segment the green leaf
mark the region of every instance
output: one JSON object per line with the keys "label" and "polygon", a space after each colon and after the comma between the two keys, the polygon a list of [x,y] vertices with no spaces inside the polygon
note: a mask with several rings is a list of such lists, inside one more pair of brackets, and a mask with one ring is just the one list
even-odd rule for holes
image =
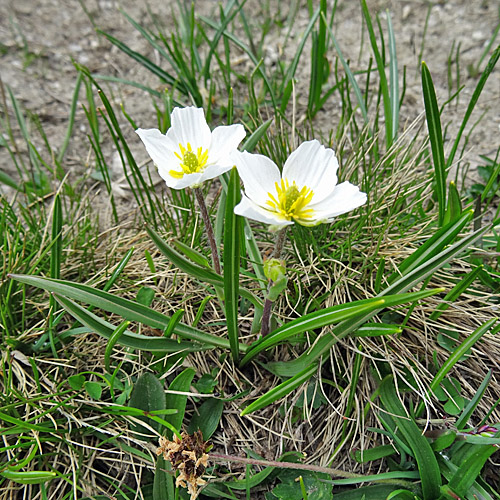
{"label": "green leaf", "polygon": [[347,304],[342,304],[310,313],[287,323],[251,345],[249,350],[242,360],[241,365],[245,364],[255,357],[259,353],[275,345],[303,332],[313,330],[360,314],[366,311],[378,310],[384,307],[384,299],[366,299]]}
{"label": "green leaf", "polygon": [[224,405],[222,400],[214,398],[210,398],[203,402],[197,409],[193,416],[188,428],[188,433],[191,434],[198,430],[201,430],[203,435],[204,440],[208,440],[218,427],[222,414]]}
{"label": "green leaf", "polygon": [[252,152],[255,148],[257,144],[260,140],[266,133],[273,120],[272,118],[271,118],[261,124],[246,140],[242,145],[241,150],[244,151]]}
{"label": "green leaf", "polygon": [[140,304],[147,307],[150,307],[154,299],[155,292],[152,288],[145,286],[144,286],[139,289],[136,299],[139,304]]}
{"label": "green leaf", "polygon": [[[477,102],[484,86],[489,76],[493,70],[500,56],[500,45],[493,52],[484,71],[483,71],[469,102],[465,115],[455,140],[447,162],[447,167],[451,166],[454,160],[457,149],[462,135],[467,123],[475,108]],[[486,187],[483,195],[487,192]],[[484,202],[484,197],[481,198]]]}
{"label": "green leaf", "polygon": [[84,387],[86,391],[91,398],[95,400],[100,400],[102,395],[102,385],[96,382],[88,381],[84,382]]}
{"label": "green leaf", "polygon": [[[485,323],[477,329],[463,341],[461,345],[454,351],[441,367],[433,379],[429,387],[430,393],[434,392],[449,372],[463,355],[467,351],[494,325],[497,320],[498,319],[494,318]],[[415,415],[419,416],[424,408],[424,403],[420,402],[415,412]]]}
{"label": "green leaf", "polygon": [[355,450],[354,455],[355,460],[359,463],[365,463],[373,461],[382,459],[397,453],[394,447],[390,445],[382,445],[374,448],[369,449],[365,450]]}
{"label": "green leaf", "polygon": [[[133,388],[128,406],[148,412],[166,409],[166,398],[162,383],[151,373],[147,372],[139,377]],[[147,423],[156,430],[159,431],[161,427],[159,423],[145,416],[138,416],[137,418]],[[132,428],[137,432],[144,432],[148,434],[149,430],[139,425],[133,425]]]}
{"label": "green leaf", "polygon": [[496,446],[487,445],[485,446],[477,446],[474,451],[462,464],[450,480],[448,486],[454,493],[460,497],[464,497],[469,491],[490,456],[498,450]]}
{"label": "green leaf", "polygon": [[448,203],[444,221],[445,225],[446,224],[457,219],[462,213],[462,208],[460,196],[456,184],[452,181],[450,181],[448,189]]}
{"label": "green leaf", "polygon": [[[335,36],[333,32],[329,26],[327,26],[329,36],[333,44],[338,55],[340,61],[346,74],[350,84],[353,89],[358,105],[364,119],[365,125],[369,123],[368,113],[366,107],[364,99],[362,93],[352,72],[342,53],[339,45]],[[323,15],[323,22],[327,25],[326,19]]]}
{"label": "green leaf", "polygon": [[[440,292],[443,289],[437,289],[433,290],[425,290],[421,292],[405,293],[401,293],[397,295],[389,295],[372,299],[367,299],[358,302],[376,301],[383,298],[383,304],[367,312],[349,317],[334,327],[330,333],[317,339],[313,347],[295,360],[284,363],[267,363],[266,368],[280,376],[292,376],[305,369],[326,353],[340,339],[357,330],[377,312],[382,308],[398,306],[406,303],[416,301]],[[350,304],[356,305],[356,302]]]}
{"label": "green leaf", "polygon": [[[176,409],[178,413],[167,416],[166,420],[171,423],[176,430],[180,432],[184,418],[185,410],[188,396],[184,394],[176,394],[167,392],[166,399],[166,408],[172,409]],[[190,390],[192,380],[195,374],[195,370],[191,368],[187,368],[177,375],[168,388],[169,391],[184,392],[189,392]],[[172,433],[167,430],[167,436],[170,440],[172,437]]]}
{"label": "green leaf", "polygon": [[370,42],[376,63],[380,81],[380,89],[382,96],[384,110],[386,133],[386,145],[388,150],[393,142],[393,134],[394,128],[392,111],[391,106],[391,102],[385,69],[384,59],[382,57],[379,51],[375,34],[370,14],[367,5],[366,0],[361,0],[362,11],[367,25]]}
{"label": "green leaf", "polygon": [[230,178],[227,190],[224,233],[223,267],[224,289],[224,301],[228,334],[233,361],[236,363],[239,357],[239,323],[238,319],[239,303],[240,259],[240,233],[241,217],[234,213],[234,208],[239,202],[241,197],[240,190],[240,180],[236,167],[232,168]]}
{"label": "green leaf", "polygon": [[435,320],[439,318],[443,312],[449,308],[451,304],[461,296],[469,287],[473,283],[476,278],[483,270],[485,266],[479,265],[469,273],[464,276],[450,291],[444,298],[442,303],[440,303],[436,309],[432,313],[429,317],[430,320]]}
{"label": "green leaf", "polygon": [[[145,228],[153,241],[158,248],[169,260],[176,267],[193,277],[203,282],[218,286],[222,288],[224,284],[222,276],[219,275],[212,270],[196,264],[192,262],[180,254],[163,240],[155,231],[150,228]],[[261,306],[261,301],[250,292],[242,288],[240,290],[240,295],[250,300],[256,306]]]}
{"label": "green leaf", "polygon": [[400,326],[396,325],[381,323],[366,323],[357,330],[351,335],[354,337],[370,337],[383,336],[402,333],[402,329]]}
{"label": "green leaf", "polygon": [[440,114],[432,78],[429,70],[425,62],[422,62],[422,69],[421,73],[422,79],[422,85],[425,109],[434,167],[435,183],[435,193],[438,203],[438,211],[439,209],[438,222],[439,226],[443,226],[446,207],[446,180],[447,174],[444,155],[443,138],[440,118]]}
{"label": "green leaf", "polygon": [[170,500],[175,498],[175,491],[173,479],[173,473],[171,470],[170,462],[166,461],[162,455],[160,455],[157,460],[155,469],[153,487],[153,500]]}
{"label": "green leaf", "polygon": [[173,239],[172,244],[181,252],[195,263],[201,266],[206,268],[211,269],[210,263],[209,262],[204,255],[185,244],[179,240]]}
{"label": "green leaf", "polygon": [[393,273],[388,280],[389,284],[392,285],[414,269],[426,263],[429,259],[434,257],[440,253],[446,246],[451,245],[456,238],[464,228],[470,221],[473,215],[473,211],[467,211],[457,220],[452,222],[441,228],[429,239],[401,263],[398,268],[398,271]]}
{"label": "green leaf", "polygon": [[119,341],[121,345],[147,351],[156,352],[179,352],[180,350],[193,351],[198,351],[204,349],[200,345],[185,341],[178,342],[178,341],[161,337],[140,335],[126,330],[122,333],[113,325],[103,320],[72,301],[58,295],[54,295],[58,302],[76,319],[86,326],[92,331],[110,340],[112,339],[115,333],[119,332]]}
{"label": "green leaf", "polygon": [[378,485],[369,486],[356,489],[352,489],[341,493],[335,493],[332,500],[386,500],[388,495],[392,492],[401,488],[395,485],[377,484]]}
{"label": "green leaf", "polygon": [[399,123],[399,79],[395,37],[391,18],[390,11],[386,9],[389,44],[390,62],[390,85],[389,83],[390,97],[391,120],[392,128],[391,133],[393,143],[397,138]]}
{"label": "green leaf", "polygon": [[448,429],[432,441],[431,445],[432,449],[436,452],[441,451],[451,446],[455,442],[456,436],[456,432],[450,429]]}
{"label": "green leaf", "polygon": [[311,366],[272,389],[245,408],[240,415],[243,416],[258,410],[287,395],[308,380],[313,375],[317,372],[318,367],[316,364],[312,364]]}
{"label": "green leaf", "polygon": [[455,423],[455,427],[459,430],[464,429],[467,425],[469,419],[477,407],[481,400],[491,379],[492,375],[492,370],[490,369],[474,396],[463,411],[462,413]]}
{"label": "green leaf", "polygon": [[18,191],[20,190],[21,184],[13,179],[13,178],[6,173],[2,171],[0,171],[0,183],[8,186]]}
{"label": "green leaf", "polygon": [[11,481],[22,484],[41,484],[54,478],[58,476],[55,472],[47,471],[13,471],[5,470],[0,472],[0,476],[1,476]]}
{"label": "green leaf", "polygon": [[193,277],[201,281],[215,285],[222,286],[222,277],[220,276],[212,270],[194,263],[186,258],[165,242],[157,232],[148,227],[146,229],[150,237],[157,247],[168,259],[174,266]]}
{"label": "green leaf", "polygon": [[408,418],[406,411],[398,397],[394,384],[394,379],[391,374],[383,379],[379,387],[381,401],[388,413],[387,417],[393,419],[401,433],[410,447],[417,463],[422,483],[422,491],[424,500],[434,500],[438,498],[440,493],[441,479],[440,469],[433,451],[429,443],[420,430],[414,421]]}
{"label": "green leaf", "polygon": [[[118,315],[132,322],[139,322],[158,329],[163,330],[168,327],[171,318],[159,312],[141,305],[134,301],[115,296],[108,292],[93,288],[87,285],[60,280],[54,280],[35,276],[19,275],[9,275],[10,277],[23,283],[31,285],[59,295],[58,299],[70,313],[79,314],[86,317],[93,324],[100,324],[108,326],[114,331],[115,327],[91,314],[73,302],[64,299],[64,297],[83,302]],[[143,349],[159,351],[168,351],[172,345],[172,351],[178,351],[184,348],[192,350],[197,350],[217,346],[229,349],[229,340],[208,334],[180,322],[176,324],[174,333],[182,337],[197,341],[204,347],[186,342],[183,342],[175,348],[174,341],[159,337],[151,337],[126,331],[121,338],[122,345]],[[100,334],[109,339],[111,333],[106,333],[105,329]],[[245,352],[248,347],[244,344],[240,344],[240,350]]]}
{"label": "green leaf", "polygon": [[68,377],[68,382],[71,388],[75,390],[80,390],[82,389],[86,379],[84,375],[79,374],[77,375],[73,375]]}

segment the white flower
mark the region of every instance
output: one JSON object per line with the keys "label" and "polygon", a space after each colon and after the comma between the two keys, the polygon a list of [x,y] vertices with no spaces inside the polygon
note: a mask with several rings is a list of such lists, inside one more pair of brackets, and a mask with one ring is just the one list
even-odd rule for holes
{"label": "white flower", "polygon": [[326,222],[330,222],[337,216],[352,210],[364,204],[368,197],[358,187],[348,182],[337,184],[338,161],[333,150],[325,148],[316,139],[302,144],[287,158],[281,175],[277,166],[268,158],[261,155],[238,152],[233,153],[233,159],[244,185],[244,193],[241,201],[235,208],[236,214],[277,227],[282,227],[296,223],[306,226],[312,226]]}
{"label": "white flower", "polygon": [[149,155],[157,166],[159,174],[170,188],[179,189],[187,187],[198,187],[205,181],[214,178],[231,169],[233,165],[230,155],[235,150],[245,136],[244,126],[240,125],[220,126],[211,131],[205,119],[203,109],[192,107],[174,109],[171,115],[171,126],[164,136],[158,129],[136,129],[137,133],[143,142]]}

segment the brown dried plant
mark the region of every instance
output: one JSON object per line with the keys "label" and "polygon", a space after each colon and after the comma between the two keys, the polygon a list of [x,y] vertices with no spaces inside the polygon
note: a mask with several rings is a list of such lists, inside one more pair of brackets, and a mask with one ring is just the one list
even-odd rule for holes
{"label": "brown dried plant", "polygon": [[207,466],[209,455],[206,453],[211,447],[208,442],[203,440],[202,432],[199,430],[191,435],[183,432],[180,439],[176,434],[171,442],[164,437],[160,437],[159,441],[160,445],[156,451],[157,455],[161,455],[171,463],[173,469],[179,472],[176,482],[176,486],[187,487],[192,500],[196,499],[198,487],[207,483],[202,478]]}

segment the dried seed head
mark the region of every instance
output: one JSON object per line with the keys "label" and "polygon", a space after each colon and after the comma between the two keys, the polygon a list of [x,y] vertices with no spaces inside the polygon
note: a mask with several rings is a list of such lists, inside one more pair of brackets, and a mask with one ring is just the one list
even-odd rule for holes
{"label": "dried seed head", "polygon": [[171,463],[173,469],[179,472],[176,482],[176,486],[187,487],[192,499],[196,498],[197,491],[197,487],[206,483],[201,477],[205,472],[208,462],[209,455],[205,452],[210,448],[209,443],[204,441],[202,433],[199,429],[192,436],[182,432],[181,439],[174,435],[174,441],[170,441],[163,437],[160,437],[159,446],[157,450],[158,455],[163,455],[165,459]]}

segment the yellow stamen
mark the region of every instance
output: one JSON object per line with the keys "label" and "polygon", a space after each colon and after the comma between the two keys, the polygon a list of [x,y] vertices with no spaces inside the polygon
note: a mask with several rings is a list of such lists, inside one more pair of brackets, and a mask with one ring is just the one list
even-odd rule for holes
{"label": "yellow stamen", "polygon": [[287,179],[282,179],[280,183],[275,183],[278,201],[272,193],[268,193],[269,199],[266,204],[276,213],[286,220],[294,219],[298,222],[305,222],[313,217],[314,210],[306,208],[311,201],[314,195],[313,191],[306,186],[304,186],[299,190],[295,182],[290,186]]}
{"label": "yellow stamen", "polygon": [[174,154],[180,161],[179,167],[183,170],[170,170],[169,174],[173,177],[181,179],[186,174],[198,173],[203,171],[208,161],[208,150],[203,151],[202,147],[197,148],[196,152],[193,151],[190,143],[187,143],[187,148],[180,144],[179,145],[180,154],[176,152]]}

